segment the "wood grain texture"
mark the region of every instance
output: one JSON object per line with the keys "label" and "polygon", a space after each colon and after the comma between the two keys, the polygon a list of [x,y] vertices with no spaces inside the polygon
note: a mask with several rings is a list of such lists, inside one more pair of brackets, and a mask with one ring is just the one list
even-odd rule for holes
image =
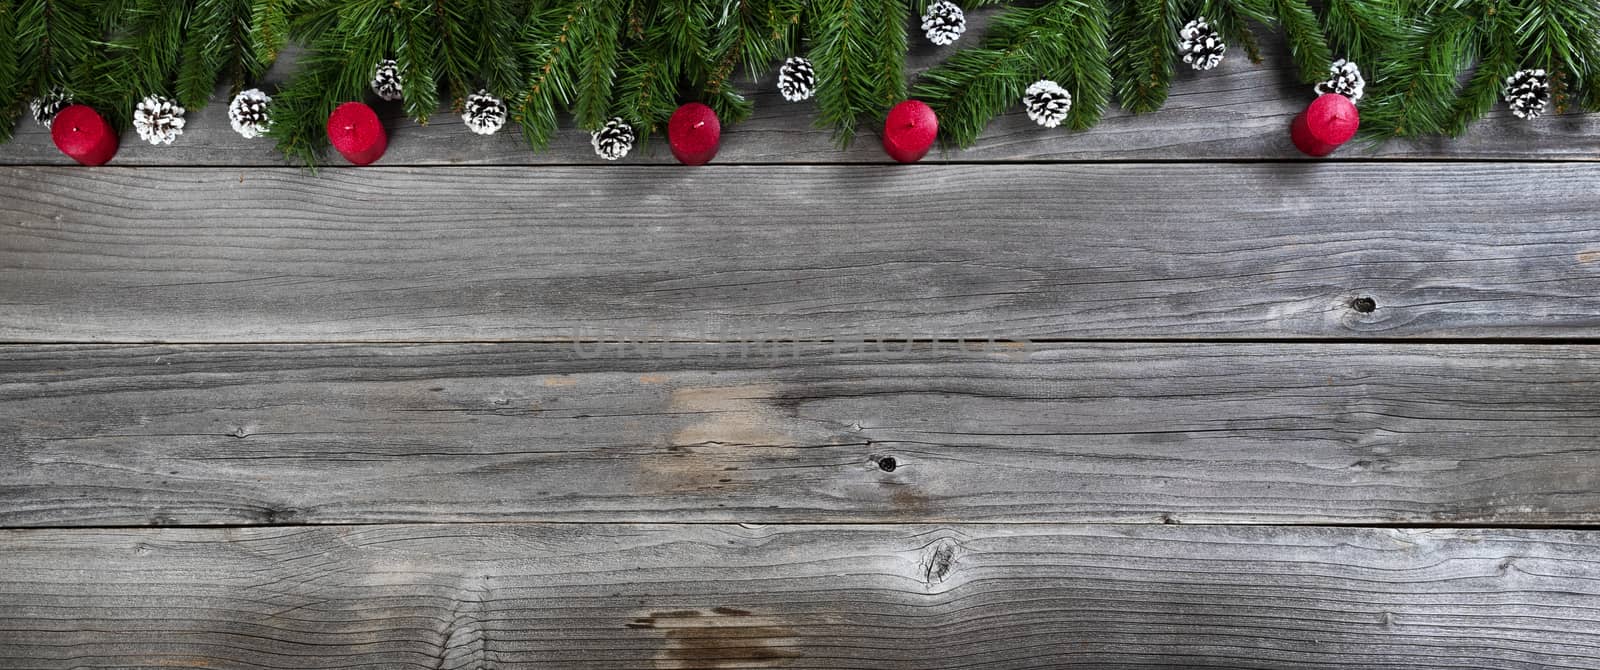
{"label": "wood grain texture", "polygon": [[[1181,67],[1166,107],[1157,113],[1135,116],[1113,107],[1102,124],[1086,132],[1042,129],[1026,118],[1019,106],[993,122],[977,146],[966,150],[931,154],[925,161],[981,161],[1303,159],[1289,141],[1288,124],[1313,98],[1310,87],[1300,84],[1286,48],[1278,39],[1264,39],[1264,64],[1255,65],[1235,50],[1218,69],[1200,74]],[[1600,115],[1555,115],[1532,121],[1517,119],[1501,105],[1462,138],[1394,142],[1376,147],[1347,146],[1330,159],[1365,158],[1592,160],[1600,153]],[[533,152],[512,128],[487,138],[468,133],[457,116],[442,110],[424,127],[406,118],[397,102],[377,105],[391,133],[390,149],[379,165],[599,165],[586,134],[566,123],[547,152]],[[743,84],[755,104],[754,118],[727,130],[716,163],[887,163],[872,121],[848,149],[840,151],[829,130],[816,128],[814,103],[786,103],[776,92],[773,73],[760,82]],[[184,134],[175,145],[154,147],[127,132],[114,164],[130,166],[193,165],[238,167],[284,164],[268,139],[246,140],[233,133],[227,121],[225,92],[220,92],[216,102],[192,114]],[[0,145],[0,164],[71,164],[51,143],[47,129],[24,119],[12,144]],[[944,60],[957,49],[976,44],[995,8],[972,10],[969,32],[957,46],[937,49],[916,35],[907,64],[913,74]],[[674,163],[663,141],[630,155],[626,163]],[[293,61],[286,61],[267,78],[267,89],[288,75]]]}
{"label": "wood grain texture", "polygon": [[1342,523],[1589,524],[1600,522],[1600,355],[1584,346],[1304,345],[892,345],[848,351],[812,346],[674,345],[671,350],[575,350],[571,345],[397,346],[16,346],[0,348],[0,495],[0,524],[11,526],[333,523],[415,521],[624,521],[775,522],[1038,521],[1184,523]]}
{"label": "wood grain texture", "polygon": [[[436,168],[343,170],[312,178],[292,169],[0,168],[0,340],[90,342],[583,340],[648,337],[706,340],[1010,337],[1014,338],[1593,337],[1600,326],[1600,172],[1581,165],[1141,165],[631,168]],[[1361,296],[1375,301],[1369,313],[1352,307]]]}
{"label": "wood grain texture", "polygon": [[1133,668],[1282,668],[1536,669],[1600,667],[1594,641],[1600,633],[1600,538],[1590,532],[1327,528],[978,525],[818,527],[445,525],[270,529],[179,529],[0,531],[0,666],[11,668],[166,667],[260,668],[560,668],[604,670],[710,668],[998,669],[1056,667]]}

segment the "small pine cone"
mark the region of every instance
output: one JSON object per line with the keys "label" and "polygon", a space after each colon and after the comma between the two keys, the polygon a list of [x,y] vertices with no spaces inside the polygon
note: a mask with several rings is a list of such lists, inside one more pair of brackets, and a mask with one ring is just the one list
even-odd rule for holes
{"label": "small pine cone", "polygon": [[401,73],[397,61],[393,59],[384,59],[377,64],[371,84],[372,91],[385,101],[401,100],[403,91]]}
{"label": "small pine cone", "polygon": [[1547,72],[1542,69],[1520,70],[1507,78],[1503,93],[1504,100],[1509,103],[1512,113],[1520,119],[1534,119],[1540,117],[1545,111],[1551,97],[1551,88]]}
{"label": "small pine cone", "polygon": [[1196,70],[1209,70],[1217,66],[1223,59],[1227,48],[1218,32],[1207,23],[1204,17],[1199,17],[1185,25],[1180,31],[1179,49],[1182,54],[1182,60]]}
{"label": "small pine cone", "polygon": [[922,17],[921,25],[927,39],[935,45],[943,46],[951,44],[961,37],[967,27],[964,13],[959,6],[948,0],[939,0],[930,4]]}
{"label": "small pine cone", "polygon": [[1330,69],[1332,76],[1327,80],[1316,85],[1315,90],[1319,95],[1331,93],[1336,93],[1348,97],[1353,104],[1360,101],[1364,95],[1365,81],[1357,65],[1345,59],[1340,59],[1332,64]]}
{"label": "small pine cone", "polygon": [[146,96],[137,106],[133,115],[133,124],[140,138],[153,145],[172,144],[178,136],[182,134],[185,123],[184,115],[186,110],[172,99],[157,95]]}
{"label": "small pine cone", "polygon": [[621,117],[613,117],[605,123],[603,127],[592,134],[592,144],[597,155],[603,159],[613,161],[624,157],[632,150],[636,137],[634,131]]}
{"label": "small pine cone", "polygon": [[1055,128],[1065,120],[1072,105],[1072,97],[1070,93],[1052,80],[1039,80],[1028,87],[1022,99],[1028,118],[1046,128]]}
{"label": "small pine cone", "polygon": [[40,97],[32,99],[29,105],[31,114],[36,122],[50,129],[56,115],[67,106],[71,104],[71,97],[58,88]]}
{"label": "small pine cone", "polygon": [[272,98],[259,89],[248,89],[238,94],[230,103],[228,113],[232,128],[245,139],[252,139],[264,135],[270,127],[271,123],[268,111]]}
{"label": "small pine cone", "polygon": [[793,102],[803,101],[811,97],[815,93],[816,79],[813,64],[809,59],[802,57],[789,57],[781,67],[778,76],[778,90],[786,100]]}
{"label": "small pine cone", "polygon": [[479,135],[492,135],[504,126],[507,120],[508,108],[504,101],[492,95],[485,89],[466,97],[462,120],[469,130]]}

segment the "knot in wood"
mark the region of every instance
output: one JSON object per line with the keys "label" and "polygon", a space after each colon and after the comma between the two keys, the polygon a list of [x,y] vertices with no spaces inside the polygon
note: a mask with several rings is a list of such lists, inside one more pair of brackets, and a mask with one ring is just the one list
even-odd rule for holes
{"label": "knot in wood", "polygon": [[954,573],[959,559],[960,543],[950,538],[940,538],[924,547],[919,566],[919,576],[927,588],[931,590],[945,583]]}

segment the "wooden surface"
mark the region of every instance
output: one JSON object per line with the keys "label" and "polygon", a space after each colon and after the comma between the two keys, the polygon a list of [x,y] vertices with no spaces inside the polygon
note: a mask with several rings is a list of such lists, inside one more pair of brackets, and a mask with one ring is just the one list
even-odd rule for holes
{"label": "wooden surface", "polygon": [[1018,525],[892,526],[478,525],[3,531],[8,551],[0,555],[8,606],[0,611],[0,652],[18,667],[485,668],[903,668],[909,670],[1083,666],[1098,668],[1585,668],[1600,662],[1593,644],[1562,644],[1600,636],[1592,531]]}
{"label": "wooden surface", "polygon": [[[1101,165],[825,166],[379,169],[326,171],[319,178],[291,169],[161,169],[1,168],[0,246],[0,340],[28,342],[214,342],[580,340],[650,337],[683,340],[1010,338],[1349,338],[1588,337],[1600,327],[1600,172],[1585,164]],[[1352,307],[1359,297],[1374,301],[1369,313]]]}
{"label": "wooden surface", "polygon": [[[1181,72],[1167,110],[1138,118],[1117,112],[1091,132],[1044,131],[1009,113],[970,151],[889,167],[871,133],[839,152],[806,105],[779,103],[769,81],[755,86],[756,118],[731,130],[713,166],[673,168],[661,143],[617,166],[594,160],[583,132],[564,130],[550,154],[530,154],[513,132],[479,139],[446,114],[424,129],[390,114],[391,151],[378,168],[302,172],[228,130],[220,103],[194,115],[177,145],[155,149],[127,138],[114,168],[70,168],[31,121],[0,152],[0,668],[1019,668],[1600,668],[1600,171],[1600,116],[1517,121],[1500,109],[1463,139],[1345,149],[1328,161],[1302,161],[1287,144],[1287,123],[1311,97],[1292,77],[1281,45],[1269,43],[1264,67],[1233,57],[1213,73]],[[918,47],[914,69],[949,53]]]}
{"label": "wooden surface", "polygon": [[1600,519],[1600,358],[1585,346],[1153,345],[872,345],[592,345],[250,346],[14,346],[0,365],[0,432],[12,435],[0,481],[0,524],[17,526],[504,521],[788,522],[1031,521],[1186,523],[1355,523],[1588,524]]}

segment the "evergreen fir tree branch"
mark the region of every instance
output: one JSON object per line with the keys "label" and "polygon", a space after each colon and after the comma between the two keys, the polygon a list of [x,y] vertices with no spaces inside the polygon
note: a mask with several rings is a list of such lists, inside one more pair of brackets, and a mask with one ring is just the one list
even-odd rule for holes
{"label": "evergreen fir tree branch", "polygon": [[1514,30],[1515,18],[1508,15],[1512,9],[1506,0],[1485,0],[1477,5],[1481,10],[1474,32],[1481,59],[1456,101],[1440,131],[1453,137],[1463,134],[1471,123],[1482,117],[1500,100],[1505,80],[1517,70],[1522,56]]}
{"label": "evergreen fir tree branch", "polygon": [[653,132],[663,127],[675,110],[681,64],[692,59],[680,52],[687,50],[695,54],[705,46],[698,31],[688,29],[682,12],[694,10],[686,3],[659,3],[652,8],[635,6],[630,12],[629,25],[630,47],[619,59],[623,65],[615,91],[612,114],[620,116],[633,127],[641,144]]}
{"label": "evergreen fir tree branch", "polygon": [[276,140],[281,153],[312,168],[327,149],[326,120],[339,103],[362,99],[368,90],[374,65],[392,51],[397,27],[391,0],[328,0],[323,6],[315,7],[295,23],[302,34],[315,37],[287,85],[274,98],[269,136]]}
{"label": "evergreen fir tree branch", "polygon": [[1327,0],[1323,17],[1324,31],[1335,53],[1358,64],[1369,77],[1376,76],[1384,60],[1383,53],[1404,38],[1404,19],[1395,0]]}
{"label": "evergreen fir tree branch", "polygon": [[1045,39],[1059,37],[1060,48],[1056,50],[1056,61],[1048,69],[1073,96],[1073,105],[1068,114],[1068,125],[1075,130],[1085,130],[1098,123],[1105,109],[1109,106],[1113,82],[1110,65],[1111,59],[1110,37],[1111,21],[1104,4],[1095,0],[1078,0],[1068,3],[1053,34]]}
{"label": "evergreen fir tree branch", "polygon": [[905,94],[904,64],[906,37],[907,6],[900,0],[814,0],[806,29],[813,41],[810,53],[820,84],[817,91],[818,126],[833,127],[840,146],[848,146],[862,117],[879,118]]}
{"label": "evergreen fir tree branch", "polygon": [[1019,102],[1028,84],[1045,77],[1057,81],[1073,95],[1073,106],[1068,115],[1068,126],[1079,130],[1094,125],[1108,104],[1112,85],[1108,36],[1110,19],[1105,13],[1104,4],[1096,0],[1053,0],[1042,6],[1012,9],[997,16],[980,47],[959,51],[943,64],[921,75],[913,96],[930,104],[939,113],[941,134],[950,145],[969,146],[975,142],[988,121]]}
{"label": "evergreen fir tree branch", "polygon": [[431,29],[437,34],[433,44],[436,49],[437,76],[441,78],[444,90],[453,110],[459,111],[466,96],[476,91],[478,77],[470,59],[475,52],[472,36],[475,32],[481,36],[485,26],[473,26],[468,23],[470,6],[466,2],[446,0],[428,0],[427,9],[431,14]]}
{"label": "evergreen fir tree branch", "polygon": [[905,71],[905,58],[908,48],[907,28],[909,17],[909,7],[901,0],[878,0],[878,21],[874,24],[875,30],[872,39],[874,57],[871,62],[878,84],[877,91],[879,112],[873,120],[882,120],[888,109],[906,98],[908,89]]}
{"label": "evergreen fir tree branch", "polygon": [[21,95],[25,97],[42,95],[58,89],[75,95],[90,82],[94,62],[98,61],[104,30],[100,20],[99,7],[91,0],[17,0],[15,18],[15,40]]}
{"label": "evergreen fir tree branch", "polygon": [[252,48],[256,62],[266,64],[274,62],[287,44],[290,37],[291,16],[297,8],[296,0],[252,0],[250,19]]}
{"label": "evergreen fir tree branch", "polygon": [[177,77],[177,93],[180,104],[189,109],[200,109],[208,102],[219,81],[225,78],[233,91],[237,92],[245,80],[257,77],[264,68],[251,44],[251,8],[247,0],[195,0],[189,25],[185,32],[183,50]]}
{"label": "evergreen fir tree branch", "polygon": [[793,22],[770,0],[728,0],[722,15],[712,27],[717,40],[712,47],[711,67],[702,89],[707,102],[723,121],[732,123],[745,120],[754,107],[733,85],[732,77],[742,62],[753,77],[792,50]]}
{"label": "evergreen fir tree branch", "polygon": [[1244,49],[1248,58],[1252,63],[1259,64],[1263,62],[1258,42],[1250,26],[1251,21],[1266,24],[1272,23],[1270,16],[1247,16],[1242,7],[1234,0],[1204,0],[1200,15],[1206,17],[1209,23],[1216,28],[1228,45]]}
{"label": "evergreen fir tree branch", "polygon": [[165,0],[136,0],[127,7],[116,38],[104,46],[105,57],[98,61],[93,80],[79,97],[97,108],[114,127],[125,128],[130,125],[133,109],[140,99],[150,95],[174,96],[175,90],[174,79],[183,54],[184,29],[193,10],[193,0],[185,0],[175,5]]}
{"label": "evergreen fir tree branch", "polygon": [[18,57],[18,45],[16,41],[16,13],[15,0],[0,0],[0,144],[10,140],[14,131],[16,120],[24,105]]}
{"label": "evergreen fir tree branch", "polygon": [[1600,67],[1600,9],[1595,3],[1573,2],[1569,0],[1521,0],[1521,20],[1515,31],[1522,36],[1521,47],[1529,56],[1525,66],[1544,69],[1550,72],[1554,106],[1557,112],[1565,112],[1569,108],[1570,88],[1582,89],[1586,82],[1594,82],[1596,69]]}
{"label": "evergreen fir tree branch", "polygon": [[573,57],[575,29],[587,7],[586,0],[569,0],[552,6],[538,7],[530,11],[520,45],[522,59],[526,66],[526,81],[513,106],[512,119],[521,125],[525,140],[535,149],[543,149],[557,130],[559,110],[570,101],[576,86],[571,77],[572,67],[569,62]]}
{"label": "evergreen fir tree branch", "polygon": [[519,0],[476,0],[476,21],[484,29],[476,46],[477,51],[478,75],[488,89],[501,98],[508,98],[518,86],[522,76],[515,50],[515,44],[526,9]]}
{"label": "evergreen fir tree branch", "polygon": [[1181,24],[1174,0],[1124,0],[1122,9],[1113,20],[1112,38],[1114,45],[1112,64],[1118,87],[1118,94],[1122,107],[1134,113],[1152,112],[1164,105],[1175,68],[1175,45]]}
{"label": "evergreen fir tree branch", "polygon": [[1472,60],[1475,42],[1473,38],[1476,16],[1458,6],[1434,7],[1419,13],[1422,17],[1387,56],[1373,87],[1377,90],[1363,113],[1363,133],[1372,138],[1408,137],[1442,133],[1448,125],[1458,96],[1457,85],[1459,74]]}
{"label": "evergreen fir tree branch", "polygon": [[[992,32],[979,48],[959,50],[943,63],[919,76],[912,96],[930,105],[938,115],[940,136],[948,144],[957,147],[969,147],[975,143],[990,120],[1018,101],[1026,88],[1032,61],[1026,43]],[[1013,15],[1007,14],[998,19],[995,28],[999,28],[1001,21]],[[1032,12],[1036,9],[1019,9],[1012,12]]]}
{"label": "evergreen fir tree branch", "polygon": [[598,129],[610,118],[609,109],[626,16],[617,0],[587,0],[587,7],[573,31],[582,46],[572,63],[576,66],[573,79],[576,85],[576,93],[573,103],[573,115],[579,127],[590,131]]}
{"label": "evergreen fir tree branch", "polygon": [[1300,80],[1305,83],[1315,83],[1326,78],[1332,63],[1331,51],[1314,12],[1305,0],[1273,0],[1274,14],[1287,39],[1291,55],[1298,66]]}
{"label": "evergreen fir tree branch", "polygon": [[400,28],[393,51],[402,79],[402,98],[407,115],[421,125],[427,125],[432,113],[439,107],[438,55],[442,48],[441,37],[434,22],[434,15],[429,0],[416,0],[407,4],[396,3],[398,14],[395,20]]}

